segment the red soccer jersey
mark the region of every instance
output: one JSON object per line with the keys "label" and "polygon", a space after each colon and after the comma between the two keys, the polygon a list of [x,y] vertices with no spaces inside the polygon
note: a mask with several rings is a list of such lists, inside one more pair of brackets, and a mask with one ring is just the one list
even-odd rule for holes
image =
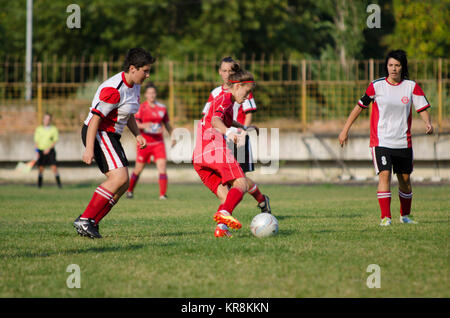
{"label": "red soccer jersey", "polygon": [[224,136],[213,127],[211,122],[213,117],[217,116],[222,120],[226,127],[231,127],[233,120],[233,105],[231,93],[223,91],[215,97],[211,102],[210,106],[198,126],[196,144],[193,155],[195,163],[201,161],[204,154],[216,148],[219,151],[225,151],[226,147],[226,137]]}
{"label": "red soccer jersey", "polygon": [[150,123],[150,127],[146,129],[141,129],[141,134],[144,136],[148,143],[159,142],[163,141],[163,129],[162,124],[168,122],[169,118],[167,112],[166,106],[156,101],[154,107],[150,106],[149,102],[145,100],[140,106],[139,110],[136,114],[135,117],[137,121],[144,124],[146,123]]}
{"label": "red soccer jersey", "polygon": [[[256,112],[257,108],[254,99],[252,91],[246,100],[241,104],[235,102],[233,106],[233,119],[243,125],[245,124],[245,118],[246,114],[252,112]],[[202,114],[205,115],[208,111],[212,101],[223,92],[228,92],[222,84],[221,86],[217,87],[213,90],[212,90],[207,102],[204,107]]]}
{"label": "red soccer jersey", "polygon": [[212,124],[211,122],[213,117],[216,116],[220,118],[224,123],[227,128],[231,127],[233,120],[233,109],[232,94],[226,91],[223,91],[215,97],[211,102],[211,104],[204,116],[202,120],[202,132],[204,132],[210,128],[212,128]]}

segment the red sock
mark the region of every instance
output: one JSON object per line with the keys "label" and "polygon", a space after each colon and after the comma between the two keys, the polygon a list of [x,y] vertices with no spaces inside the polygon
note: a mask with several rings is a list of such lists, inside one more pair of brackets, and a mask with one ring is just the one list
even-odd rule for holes
{"label": "red sock", "polygon": [[137,175],[133,172],[130,178],[130,182],[128,190],[128,192],[133,192],[134,188],[135,187],[137,182],[138,182],[139,176],[140,175]]}
{"label": "red sock", "polygon": [[377,194],[377,196],[379,204],[381,211],[381,217],[382,219],[386,217],[392,218],[391,217],[390,205],[391,203],[391,192],[389,191],[378,191]]}
{"label": "red sock", "polygon": [[253,196],[258,203],[264,202],[265,201],[264,197],[259,190],[256,184],[247,192],[249,193]]}
{"label": "red sock", "polygon": [[226,200],[223,205],[223,210],[227,210],[231,215],[234,209],[239,203],[242,199],[244,194],[240,189],[235,188],[231,188],[228,193],[226,199]]}
{"label": "red sock", "polygon": [[112,198],[104,208],[99,212],[95,218],[95,223],[97,224],[109,213],[112,208],[116,203],[114,199]]}
{"label": "red sock", "polygon": [[160,174],[159,177],[160,195],[161,196],[165,195],[167,190],[168,179],[167,174]]}
{"label": "red sock", "polygon": [[412,192],[410,193],[406,193],[402,192],[399,188],[398,194],[399,192],[400,206],[400,212],[401,216],[409,215],[411,210],[412,196]]}
{"label": "red sock", "polygon": [[93,197],[86,208],[84,212],[81,216],[81,218],[88,218],[95,219],[95,218],[100,211],[106,206],[113,197],[113,194],[104,188],[100,186],[95,190]]}

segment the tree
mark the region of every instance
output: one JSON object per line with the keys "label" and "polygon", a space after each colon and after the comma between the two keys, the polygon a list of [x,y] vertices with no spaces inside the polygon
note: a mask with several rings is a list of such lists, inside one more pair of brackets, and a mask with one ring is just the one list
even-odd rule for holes
{"label": "tree", "polygon": [[410,58],[423,59],[437,57],[448,57],[450,46],[450,38],[448,34],[448,26],[450,23],[449,11],[450,7],[450,0],[436,0],[424,1],[402,0],[393,0],[393,12],[396,23],[393,33],[385,36],[385,42],[390,49],[401,49],[405,50]]}

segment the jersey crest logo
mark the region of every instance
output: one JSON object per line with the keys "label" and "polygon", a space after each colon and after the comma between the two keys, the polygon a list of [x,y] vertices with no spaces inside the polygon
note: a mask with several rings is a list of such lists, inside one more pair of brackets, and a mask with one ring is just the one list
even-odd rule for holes
{"label": "jersey crest logo", "polygon": [[404,96],[401,100],[404,104],[408,104],[409,100],[410,99],[406,96]]}
{"label": "jersey crest logo", "polygon": [[162,118],[164,115],[164,111],[158,111],[158,115]]}

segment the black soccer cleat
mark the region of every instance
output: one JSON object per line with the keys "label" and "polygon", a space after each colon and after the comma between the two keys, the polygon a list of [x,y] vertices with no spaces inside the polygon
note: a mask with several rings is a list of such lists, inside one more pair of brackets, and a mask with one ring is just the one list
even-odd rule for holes
{"label": "black soccer cleat", "polygon": [[98,231],[98,225],[95,224],[95,220],[91,219],[80,219],[80,217],[78,217],[74,222],[73,224],[77,232],[80,236],[86,236],[93,239],[96,238],[102,238],[102,237]]}
{"label": "black soccer cleat", "polygon": [[86,233],[79,228],[80,227],[75,226],[75,223],[79,224],[81,215],[80,216],[76,218],[74,222],[74,226],[78,234],[83,237],[84,236],[86,236]]}
{"label": "black soccer cleat", "polygon": [[258,203],[258,207],[261,209],[261,213],[270,213],[271,215],[271,209],[270,205],[269,198],[267,195],[263,195],[265,200],[263,201],[265,202]]}

